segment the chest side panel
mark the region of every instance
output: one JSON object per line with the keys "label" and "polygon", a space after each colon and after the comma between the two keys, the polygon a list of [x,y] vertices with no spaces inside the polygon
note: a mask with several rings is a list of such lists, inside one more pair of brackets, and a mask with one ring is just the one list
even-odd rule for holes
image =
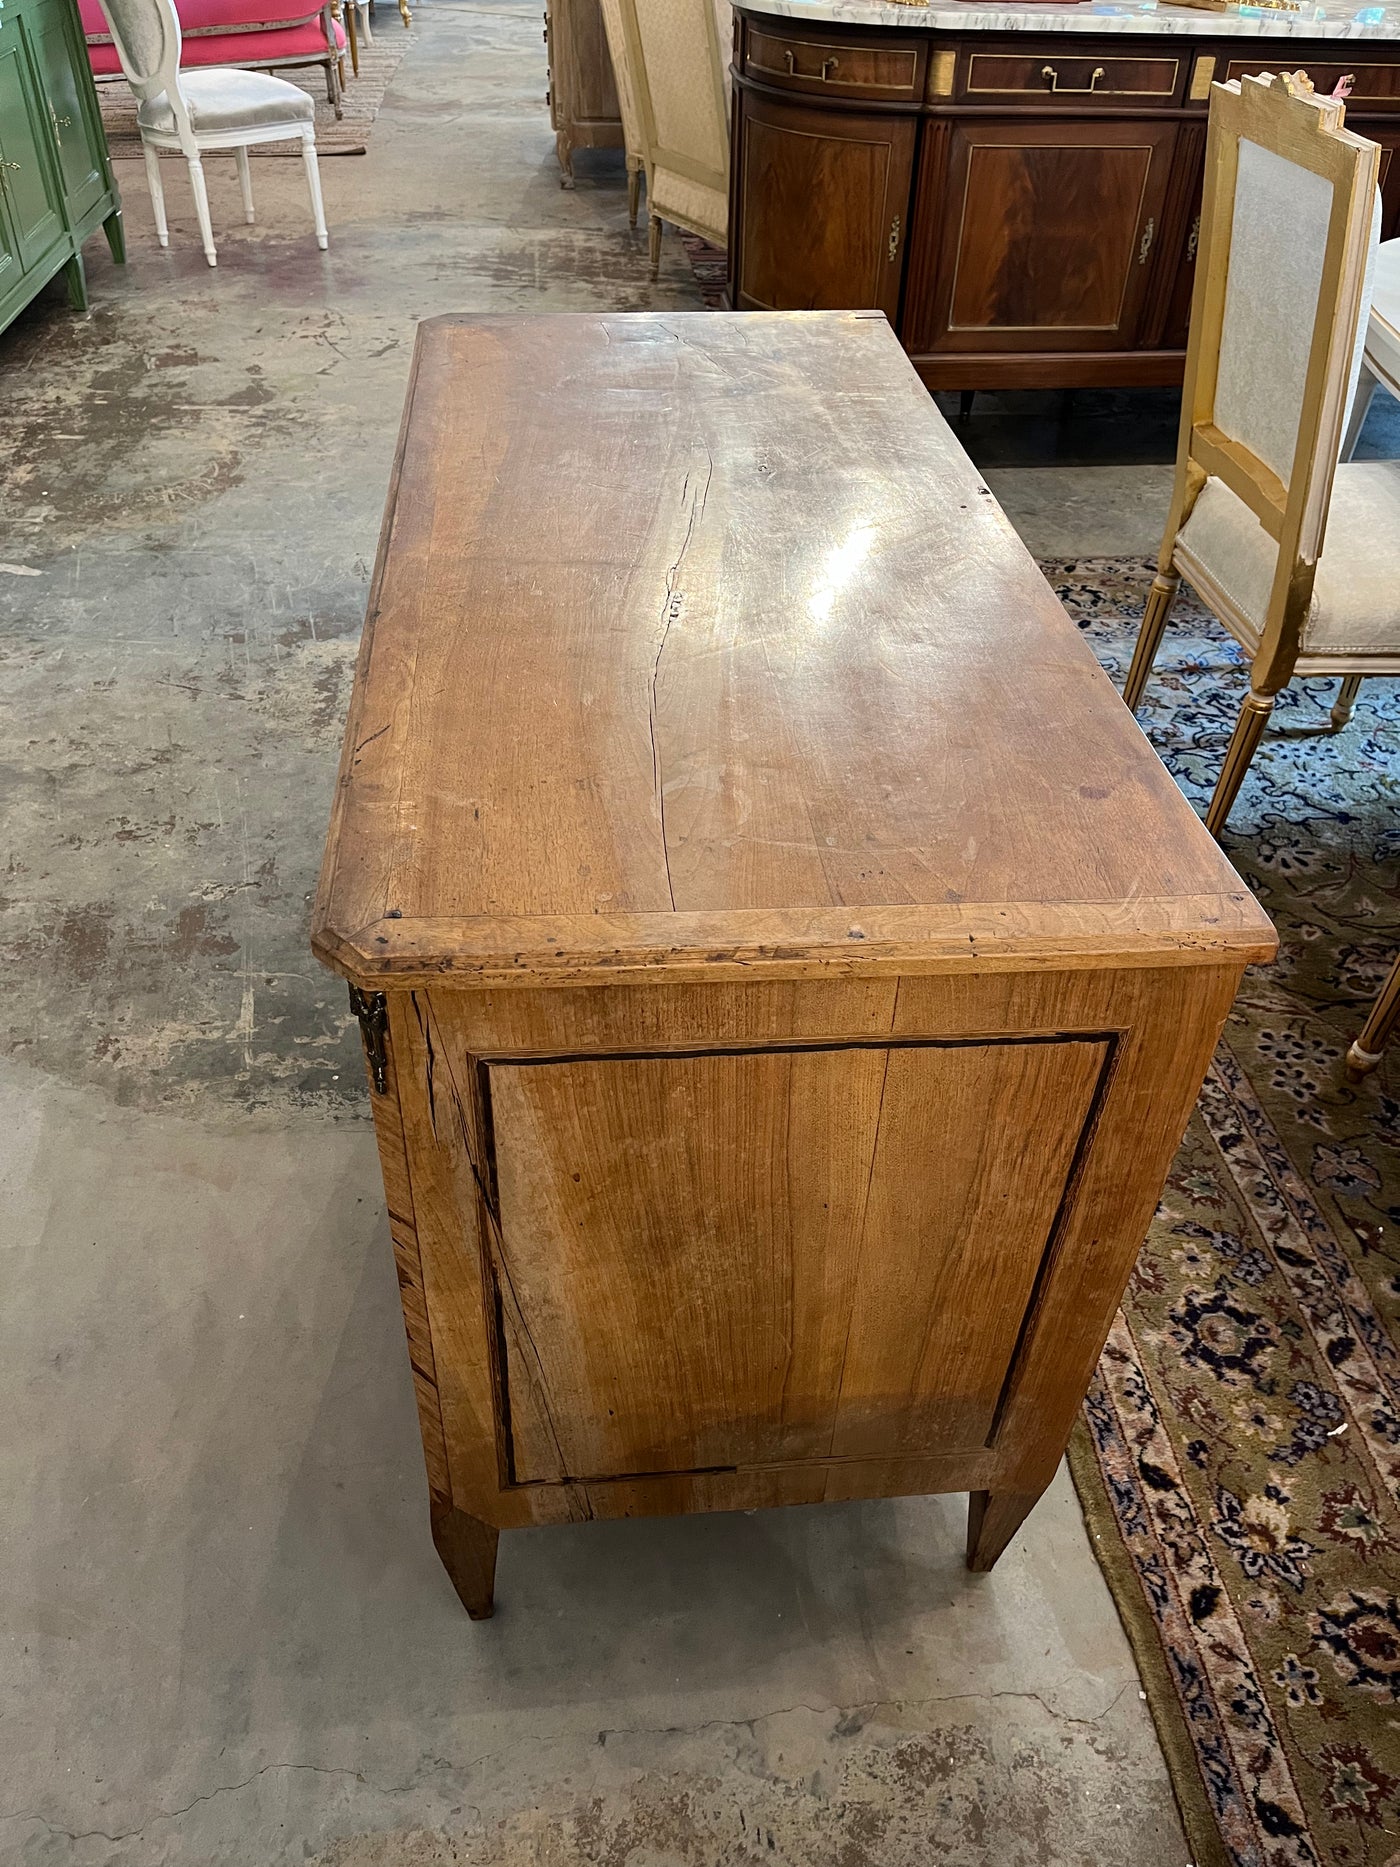
{"label": "chest side panel", "polygon": [[1111,1046],[1104,1036],[1043,1042],[937,1043],[489,1064],[484,1072],[493,1140],[507,1445],[515,1484],[978,1448],[986,1443]]}

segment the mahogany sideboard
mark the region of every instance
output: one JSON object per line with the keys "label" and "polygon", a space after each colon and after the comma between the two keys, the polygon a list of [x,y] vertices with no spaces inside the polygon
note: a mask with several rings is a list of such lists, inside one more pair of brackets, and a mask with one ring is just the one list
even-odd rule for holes
{"label": "mahogany sideboard", "polygon": [[968,1563],[990,1568],[1054,1472],[1245,964],[1273,954],[1272,927],[1168,776],[911,370],[881,315],[451,316],[422,325],[370,601],[314,923],[315,953],[348,980],[361,1023],[438,1549],[469,1613],[490,1613],[498,1529],[588,1519],[960,1490],[971,1492]]}
{"label": "mahogany sideboard", "polygon": [[981,18],[1018,19],[1017,13],[943,4],[927,11],[870,0],[758,0],[736,8],[731,178],[730,302],[736,309],[877,308],[885,311],[930,389],[1162,385],[1181,380],[1194,275],[1210,82],[1249,73],[1306,67],[1320,91],[1354,73],[1347,125],[1381,144],[1384,238],[1400,232],[1400,43],[1391,28],[1354,27],[1355,38],[1306,38],[1303,23],[1275,14],[1261,21],[1167,7],[1152,13],[1097,20],[1085,6],[1025,9],[1023,30],[969,30]]}

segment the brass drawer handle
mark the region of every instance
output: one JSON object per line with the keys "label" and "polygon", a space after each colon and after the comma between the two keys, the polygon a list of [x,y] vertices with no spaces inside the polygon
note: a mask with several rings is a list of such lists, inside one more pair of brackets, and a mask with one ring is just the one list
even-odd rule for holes
{"label": "brass drawer handle", "polygon": [[1041,76],[1046,81],[1051,92],[1057,94],[1085,94],[1094,93],[1100,80],[1106,77],[1106,70],[1102,67],[1096,67],[1087,86],[1076,87],[1059,85],[1058,69],[1048,64],[1042,68]]}
{"label": "brass drawer handle", "polygon": [[[821,63],[819,75],[821,81],[828,81],[830,77],[839,67],[839,59],[835,56],[824,59]],[[796,68],[795,53],[789,48],[785,48],[783,54],[788,75],[810,77],[814,74],[798,72]]]}

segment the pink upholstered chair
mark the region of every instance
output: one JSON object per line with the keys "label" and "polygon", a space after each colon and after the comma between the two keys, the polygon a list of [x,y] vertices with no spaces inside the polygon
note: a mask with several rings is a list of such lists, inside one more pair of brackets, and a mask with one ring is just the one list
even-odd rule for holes
{"label": "pink upholstered chair", "polygon": [[[232,66],[261,70],[319,65],[324,68],[328,97],[338,118],[341,114],[340,63],[346,44],[345,30],[333,19],[328,0],[226,0],[176,0],[182,38],[181,67]],[[78,0],[91,68],[98,81],[122,77],[121,62],[99,0]]]}

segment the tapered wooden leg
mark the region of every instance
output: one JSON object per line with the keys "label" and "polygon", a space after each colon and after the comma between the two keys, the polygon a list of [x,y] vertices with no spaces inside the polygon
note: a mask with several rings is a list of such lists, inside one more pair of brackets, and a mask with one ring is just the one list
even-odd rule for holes
{"label": "tapered wooden leg", "polygon": [[997,1492],[974,1492],[969,1495],[969,1508],[966,1562],[969,1569],[976,1572],[990,1571],[1039,1499],[1041,1493]]}
{"label": "tapered wooden leg", "polygon": [[1362,675],[1347,676],[1341,682],[1336,700],[1331,710],[1331,720],[1335,729],[1340,730],[1348,724],[1353,716],[1355,704],[1362,684]]}
{"label": "tapered wooden leg", "polygon": [[1180,583],[1180,578],[1159,571],[1151,588],[1122,696],[1130,710],[1136,712],[1157,654]]}
{"label": "tapered wooden leg", "polygon": [[439,1556],[468,1615],[474,1620],[490,1618],[493,1612],[494,1581],[499,1533],[496,1529],[462,1511],[433,1500],[431,1507],[431,1523],[433,1540]]}
{"label": "tapered wooden leg", "polygon": [[976,390],[971,389],[960,390],[959,411],[959,422],[965,422],[970,418],[974,406]]}
{"label": "tapered wooden leg", "polygon": [[1274,705],[1274,697],[1251,692],[1244,701],[1205,820],[1207,828],[1218,838],[1222,832],[1235,799],[1265,730]]}
{"label": "tapered wooden leg", "polygon": [[126,260],[126,252],[122,212],[119,207],[102,223],[112,257],[115,263],[124,264]]}
{"label": "tapered wooden leg", "polygon": [[662,231],[662,223],[659,217],[653,213],[649,217],[649,270],[651,280],[658,278],[661,251]]}
{"label": "tapered wooden leg", "polygon": [[72,255],[65,265],[64,270],[70,304],[75,310],[86,311],[89,303],[86,281],[84,261],[81,252]]}
{"label": "tapered wooden leg", "polygon": [[162,180],[157,151],[148,143],[143,143],[143,151],[158,241],[163,248],[168,247],[169,239]]}
{"label": "tapered wooden leg", "polygon": [[201,160],[194,158],[186,158],[195,202],[197,219],[200,230],[203,249],[208,265],[213,268],[218,261],[212,233],[212,228],[206,183]]}
{"label": "tapered wooden leg", "polygon": [[1380,1064],[1384,1049],[1400,1019],[1400,957],[1397,957],[1362,1032],[1350,1047],[1346,1059],[1347,1074],[1354,1081],[1358,1081]]}
{"label": "tapered wooden leg", "polygon": [[628,217],[630,227],[635,228],[639,217],[641,174],[640,168],[632,168],[628,170],[627,181]]}

